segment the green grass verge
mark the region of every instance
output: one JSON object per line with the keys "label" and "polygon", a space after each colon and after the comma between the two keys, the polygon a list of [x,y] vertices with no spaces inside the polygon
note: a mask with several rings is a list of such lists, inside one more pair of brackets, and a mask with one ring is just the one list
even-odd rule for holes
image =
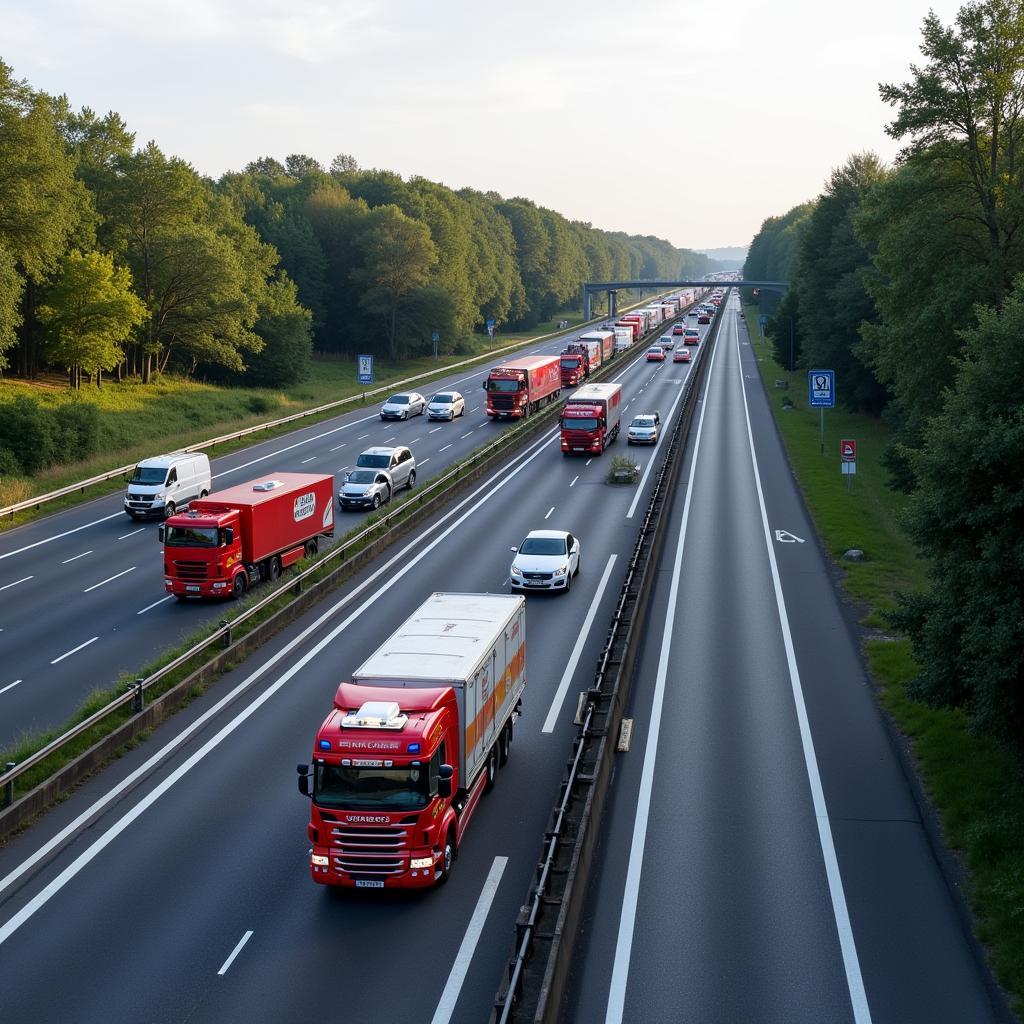
{"label": "green grass verge", "polygon": [[[907,639],[886,637],[867,640],[868,667],[878,686],[881,703],[910,742],[922,783],[937,812],[948,841],[970,874],[969,896],[977,935],[986,947],[997,978],[1010,995],[1015,1013],[1024,1013],[1024,778],[1018,756],[995,740],[975,733],[961,710],[930,707],[909,698],[907,687],[918,671]],[[770,344],[761,335],[755,306],[747,306],[744,311],[752,343],[793,468],[823,543],[836,559],[851,546],[863,549],[871,560],[864,563],[843,563],[846,592],[866,605],[865,626],[883,627],[883,611],[892,606],[894,591],[927,586],[926,565],[898,524],[903,497],[886,487],[887,475],[879,460],[888,438],[886,427],[876,419],[835,409],[825,411],[825,455],[820,455],[818,411],[807,408],[807,372],[788,373],[774,360]],[[840,472],[838,446],[841,437],[858,440],[857,473],[849,490]],[[788,390],[775,389],[775,380],[788,381]]]}

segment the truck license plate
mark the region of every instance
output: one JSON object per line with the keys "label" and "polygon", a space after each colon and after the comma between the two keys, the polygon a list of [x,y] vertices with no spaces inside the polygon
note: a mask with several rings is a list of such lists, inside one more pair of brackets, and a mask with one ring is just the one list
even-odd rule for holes
{"label": "truck license plate", "polygon": [[186,585],[186,591],[191,592],[200,592],[200,585]]}
{"label": "truck license plate", "polygon": [[383,880],[355,880],[355,887],[360,888],[384,888],[384,884]]}

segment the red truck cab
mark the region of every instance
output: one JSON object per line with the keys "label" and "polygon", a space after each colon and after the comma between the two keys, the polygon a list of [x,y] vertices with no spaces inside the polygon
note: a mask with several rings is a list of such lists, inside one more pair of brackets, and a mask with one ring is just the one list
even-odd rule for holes
{"label": "red truck cab", "polygon": [[487,416],[492,419],[509,418],[524,418],[537,411],[544,405],[558,398],[562,382],[560,356],[532,356],[514,359],[492,369],[484,383],[484,388],[487,393]]}
{"label": "red truck cab", "polygon": [[560,423],[560,446],[564,456],[574,453],[599,454],[618,437],[621,420],[621,385],[615,383],[589,384],[578,391],[564,406]]}

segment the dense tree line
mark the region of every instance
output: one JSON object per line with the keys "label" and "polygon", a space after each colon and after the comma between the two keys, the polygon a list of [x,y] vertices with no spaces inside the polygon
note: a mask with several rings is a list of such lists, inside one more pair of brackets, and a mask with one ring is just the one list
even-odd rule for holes
{"label": "dense tree line", "polygon": [[267,156],[214,182],[151,142],[142,148],[118,114],[73,110],[67,98],[34,91],[0,60],[0,371],[8,367],[29,378],[45,366],[66,368],[72,388],[107,373],[149,381],[155,372],[174,372],[282,386],[301,378],[313,349],[342,355],[366,351],[399,358],[429,350],[433,332],[440,332],[443,350],[451,350],[490,319],[515,327],[529,327],[579,302],[584,279],[701,276],[716,266],[707,256],[675,248],[663,240],[602,231],[520,198],[509,199],[380,170],[360,170],[353,158],[340,154],[328,169],[301,153],[279,161]]}
{"label": "dense tree line", "polygon": [[893,442],[885,456],[894,486],[908,493],[907,526],[929,564],[930,590],[901,596],[893,622],[911,638],[921,671],[915,691],[929,701],[965,707],[981,726],[1024,743],[1024,466],[1020,455],[1024,433],[1024,7],[1022,0],[985,0],[966,4],[948,26],[932,12],[923,20],[921,66],[912,66],[908,82],[880,86],[881,96],[895,110],[887,134],[904,144],[897,161],[887,169],[871,154],[856,155],[834,173],[817,200],[764,223],[744,273],[787,276],[792,285],[769,326],[781,362],[792,322],[799,338],[797,366],[825,365],[837,369],[837,396],[848,408],[883,414],[893,426]]}

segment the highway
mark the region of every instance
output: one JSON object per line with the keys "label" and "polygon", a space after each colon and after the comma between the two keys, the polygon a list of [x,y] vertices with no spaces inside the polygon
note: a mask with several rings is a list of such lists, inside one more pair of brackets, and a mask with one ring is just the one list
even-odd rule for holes
{"label": "highway", "polygon": [[[24,734],[63,724],[93,690],[109,688],[123,671],[133,675],[155,656],[224,614],[221,603],[178,602],[165,594],[157,521],[131,521],[123,511],[123,492],[99,498],[0,535],[0,748]],[[214,487],[231,485],[253,477],[286,471],[331,473],[339,480],[364,448],[379,444],[407,445],[416,457],[418,486],[432,479],[508,426],[485,417],[485,396],[480,387],[487,365],[430,384],[426,395],[454,387],[466,396],[466,414],[452,422],[429,422],[424,415],[408,421],[380,421],[376,407],[357,410],[213,460]],[[527,353],[558,353],[581,329],[541,342]],[[338,537],[365,519],[365,514],[337,511],[336,530]]]}
{"label": "highway", "polygon": [[966,935],[863,673],[851,613],[837,598],[830,566],[818,546],[782,449],[744,330],[735,311],[726,318],[710,369],[705,402],[681,481],[628,714],[636,720],[631,751],[620,758],[576,954],[567,1021],[651,1021],[939,1024],[975,1024],[1004,1019],[993,1001],[971,939]]}
{"label": "highway", "polygon": [[[501,469],[285,630],[179,714],[0,851],[0,1002],[9,1021],[203,1021],[288,1020],[338,1015],[348,1022],[481,1021],[489,1012],[516,911],[527,887],[568,744],[577,691],[588,686],[661,448],[629,449],[643,469],[638,487],[610,487],[603,481],[610,456],[628,451],[623,437],[601,458],[562,457],[554,430],[545,433]],[[449,885],[416,897],[335,894],[313,885],[308,870],[307,801],[297,793],[295,764],[309,759],[315,730],[328,710],[337,684],[434,590],[505,592],[512,552],[528,530],[542,527],[569,529],[582,539],[582,572],[567,595],[530,595],[527,617],[527,690],[510,760],[472,822]],[[620,371],[626,417],[653,409],[672,419],[689,365],[640,361]]]}

